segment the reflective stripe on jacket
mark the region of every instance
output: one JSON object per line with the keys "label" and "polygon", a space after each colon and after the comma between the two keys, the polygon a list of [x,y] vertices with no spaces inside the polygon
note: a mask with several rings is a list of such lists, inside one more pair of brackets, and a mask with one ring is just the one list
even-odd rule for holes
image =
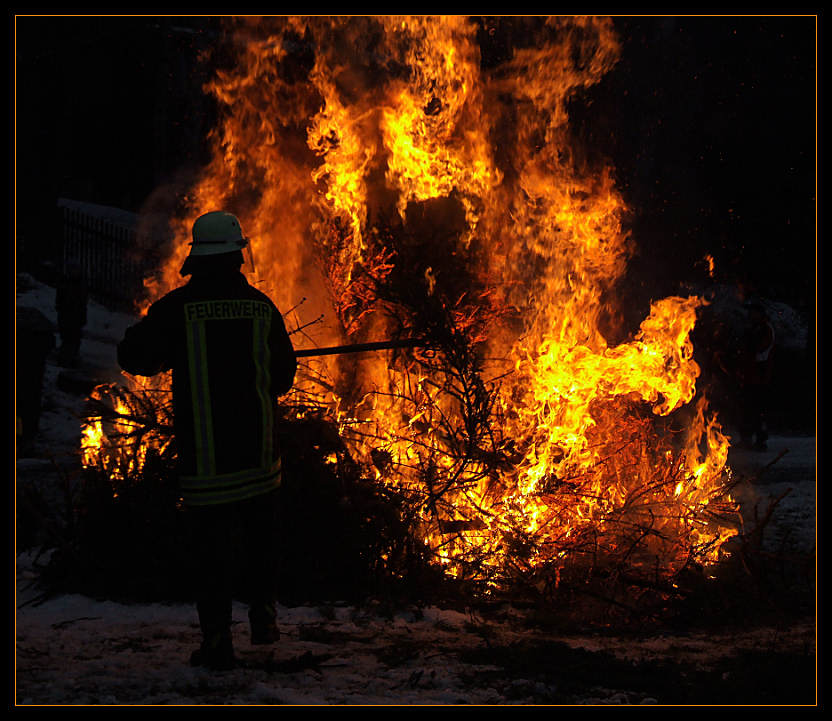
{"label": "reflective stripe on jacket", "polygon": [[121,367],[131,374],[149,376],[171,368],[173,385],[174,422],[182,496],[187,505],[210,505],[243,500],[272,490],[280,483],[281,468],[274,416],[276,397],[291,388],[296,368],[296,359],[280,313],[268,297],[248,284],[244,276],[236,270],[206,276],[194,274],[189,283],[169,293],[151,306],[145,318],[128,330],[117,351]]}

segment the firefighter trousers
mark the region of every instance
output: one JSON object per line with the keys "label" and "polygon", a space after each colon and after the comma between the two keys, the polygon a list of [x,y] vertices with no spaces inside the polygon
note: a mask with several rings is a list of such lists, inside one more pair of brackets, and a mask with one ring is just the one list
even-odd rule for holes
{"label": "firefighter trousers", "polygon": [[277,575],[277,544],[279,516],[278,490],[243,501],[206,506],[192,506],[187,509],[192,561],[193,585],[201,630],[204,638],[219,635],[230,635],[232,616],[232,600],[236,598],[248,604],[252,634],[265,625],[274,624]]}

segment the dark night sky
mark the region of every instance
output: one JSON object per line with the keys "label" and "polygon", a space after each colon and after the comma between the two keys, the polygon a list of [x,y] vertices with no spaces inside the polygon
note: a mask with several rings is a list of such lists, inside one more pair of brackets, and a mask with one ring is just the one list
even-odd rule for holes
{"label": "dark night sky", "polygon": [[697,279],[687,268],[705,270],[700,258],[707,252],[715,258],[717,280],[747,282],[761,295],[781,298],[806,309],[814,300],[815,237],[816,95],[814,18],[629,19],[619,23],[623,42],[622,60],[594,91],[587,113],[596,115],[588,134],[615,160],[620,186],[636,212],[633,229],[641,252],[631,265],[632,271],[650,270],[653,258],[660,259],[670,277]]}
{"label": "dark night sky", "polygon": [[[631,265],[630,284],[650,276],[656,296],[676,291],[681,282],[702,280],[704,254],[715,257],[718,280],[750,282],[762,295],[782,299],[812,314],[815,294],[816,41],[814,17],[673,18],[616,18],[623,46],[620,63],[598,85],[574,100],[572,114],[576,131],[594,151],[613,160],[620,187],[634,211],[633,229],[639,250]],[[41,238],[54,237],[53,208],[59,195],[136,211],[150,192],[179,169],[205,161],[204,137],[211,125],[211,104],[199,91],[207,72],[197,61],[198,53],[216,41],[217,18],[29,18],[18,18],[16,31],[17,93],[16,101],[18,230],[28,243],[46,247]]]}

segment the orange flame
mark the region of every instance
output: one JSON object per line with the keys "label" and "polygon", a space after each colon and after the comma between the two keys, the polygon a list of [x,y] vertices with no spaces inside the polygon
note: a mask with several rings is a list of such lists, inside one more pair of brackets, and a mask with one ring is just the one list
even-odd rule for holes
{"label": "orange flame", "polygon": [[[102,412],[88,416],[82,425],[81,452],[82,467],[96,468],[109,477],[115,488],[139,474],[144,466],[150,448],[160,454],[165,452],[170,442],[169,434],[161,433],[159,427],[167,422],[161,405],[144,400],[141,407],[132,407],[117,387],[99,386],[91,396]],[[141,393],[143,386],[140,379],[133,379],[134,393]],[[144,385],[152,390],[154,386],[160,385],[160,380]],[[152,418],[147,417],[149,412]]]}
{"label": "orange flame", "polygon": [[[356,364],[327,359],[301,376],[297,389],[324,398],[356,457],[383,482],[423,499],[421,535],[448,573],[463,575],[473,555],[498,574],[518,562],[512,537],[525,536],[522,565],[561,570],[603,547],[672,573],[692,557],[711,562],[734,527],[713,509],[734,510],[724,488],[728,442],[700,397],[683,434],[670,434],[664,422],[695,400],[698,373],[690,337],[702,299],[673,297],[657,300],[631,341],[611,347],[600,330],[605,294],[625,272],[632,242],[622,224],[627,208],[607,167],[590,167],[569,133],[568,102],[611,70],[620,50],[611,20],[595,18],[527,18],[526,45],[492,67],[482,63],[478,33],[489,28],[460,16],[247,19],[236,21],[230,33],[239,59],[234,69],[219,71],[207,88],[224,112],[213,134],[214,159],[187,194],[188,212],[173,223],[174,250],[148,285],[149,301],[178,285],[190,224],[201,213],[224,207],[238,214],[252,241],[260,286],[284,309],[312,298],[292,314],[296,326],[324,314],[329,322],[310,329],[313,343],[341,342],[349,335],[383,335],[393,327],[376,289],[402,271],[425,297],[438,301],[478,350],[483,372],[499,378],[490,421],[499,430],[492,448],[509,463],[495,464],[459,451],[453,428],[464,415],[464,398],[446,391],[455,381],[446,372],[408,357],[375,357]],[[643,529],[638,552],[623,549],[624,530]],[[101,442],[101,427],[88,425],[85,454]]]}

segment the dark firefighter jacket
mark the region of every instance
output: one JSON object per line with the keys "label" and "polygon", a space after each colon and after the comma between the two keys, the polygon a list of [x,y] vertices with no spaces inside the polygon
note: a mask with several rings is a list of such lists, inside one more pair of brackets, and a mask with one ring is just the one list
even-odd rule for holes
{"label": "dark firefighter jacket", "polygon": [[243,500],[272,490],[280,484],[281,471],[274,416],[276,397],[291,388],[296,370],[296,358],[281,315],[269,298],[251,286],[237,269],[217,274],[193,275],[190,281],[154,303],[140,322],[127,330],[117,350],[121,368],[134,375],[149,376],[172,369],[174,421],[182,495],[186,505],[211,505]]}

